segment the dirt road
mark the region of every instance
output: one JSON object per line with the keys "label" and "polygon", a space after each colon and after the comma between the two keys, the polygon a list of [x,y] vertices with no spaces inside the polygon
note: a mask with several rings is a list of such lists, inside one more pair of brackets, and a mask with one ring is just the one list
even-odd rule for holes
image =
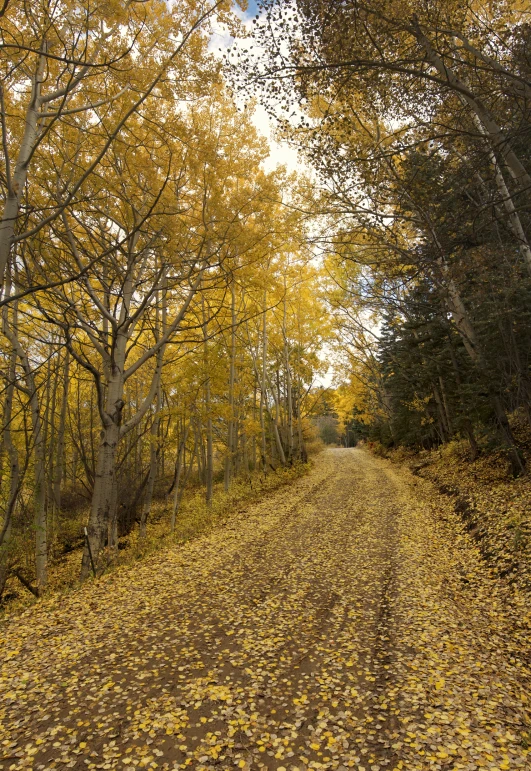
{"label": "dirt road", "polygon": [[356,769],[360,771],[435,769],[531,769],[530,648],[528,601],[491,574],[459,521],[423,482],[362,450],[329,450],[318,457],[310,475],[236,514],[212,534],[118,572],[53,603],[49,601],[9,622],[0,633],[6,656],[0,672],[0,769],[104,768],[215,769]]}

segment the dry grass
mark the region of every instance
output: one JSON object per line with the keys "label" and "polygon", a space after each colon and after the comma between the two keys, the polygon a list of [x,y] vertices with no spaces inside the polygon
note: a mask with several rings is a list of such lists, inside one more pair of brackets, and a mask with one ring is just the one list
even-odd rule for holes
{"label": "dry grass", "polygon": [[500,575],[515,583],[527,592],[531,590],[531,456],[529,451],[525,427],[515,417],[513,427],[527,458],[528,474],[516,479],[512,477],[504,450],[493,451],[484,445],[481,454],[475,461],[471,461],[467,442],[453,441],[435,450],[416,453],[402,449],[388,452],[388,456],[392,461],[407,465],[419,476],[432,482],[440,492],[452,498],[456,512],[460,515],[488,563]]}
{"label": "dry grass", "polygon": [[[234,480],[229,491],[225,492],[222,484],[215,485],[212,507],[206,506],[203,488],[191,489],[185,492],[177,518],[175,532],[170,533],[171,500],[167,499],[154,501],[146,538],[140,540],[138,526],[125,538],[121,539],[119,551],[107,555],[107,565],[103,572],[107,573],[123,565],[130,565],[157,551],[182,544],[210,531],[213,527],[228,519],[235,513],[242,513],[246,505],[308,473],[312,466],[308,464],[297,464],[264,474],[256,472],[244,479]],[[50,563],[48,594],[65,593],[79,586],[79,574],[82,546],[58,557]],[[9,580],[5,592],[6,600],[0,608],[0,617],[8,617],[38,602],[19,582],[13,575]],[[87,512],[80,512],[80,523],[75,527],[79,530],[86,520]]]}

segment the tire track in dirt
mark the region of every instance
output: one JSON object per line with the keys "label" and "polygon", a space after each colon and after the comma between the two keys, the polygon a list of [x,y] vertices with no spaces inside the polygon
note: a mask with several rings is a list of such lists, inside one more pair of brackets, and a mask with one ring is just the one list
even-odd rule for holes
{"label": "tire track in dirt", "polygon": [[[254,504],[209,535],[152,557],[133,569],[125,569],[63,599],[59,606],[46,602],[11,621],[3,632],[6,655],[0,683],[0,728],[5,734],[3,769],[117,768],[290,770],[315,769],[374,771],[388,769],[528,769],[525,739],[528,711],[524,697],[529,674],[512,653],[523,645],[505,634],[517,615],[522,629],[522,604],[513,606],[504,586],[487,574],[473,545],[453,519],[438,520],[437,501],[427,487],[413,488],[409,476],[361,450],[330,450],[318,457],[310,475]],[[464,569],[476,577],[463,588],[460,577]]]}

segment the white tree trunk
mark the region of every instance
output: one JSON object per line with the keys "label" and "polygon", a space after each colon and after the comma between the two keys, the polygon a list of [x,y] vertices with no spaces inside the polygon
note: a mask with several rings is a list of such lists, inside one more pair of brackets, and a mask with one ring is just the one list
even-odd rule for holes
{"label": "white tree trunk", "polygon": [[225,460],[224,479],[224,488],[226,492],[229,490],[231,479],[234,472],[234,462],[236,450],[237,438],[236,422],[234,413],[235,405],[234,394],[236,375],[236,315],[234,279],[231,283],[231,349],[229,379],[229,414],[227,432],[227,452]]}
{"label": "white tree trunk", "polygon": [[[9,493],[4,513],[4,519],[0,533],[0,600],[9,574],[9,560],[11,548],[12,525],[19,489],[20,472],[18,451],[12,440],[11,429],[13,396],[15,384],[17,351],[13,349],[10,356],[8,369],[7,373],[3,420],[2,449],[7,455],[9,460]],[[4,318],[7,318],[7,306],[4,310]]]}
{"label": "white tree trunk", "polygon": [[204,299],[202,297],[203,327],[203,345],[204,367],[204,392],[206,419],[206,447],[205,470],[205,497],[207,506],[211,506],[213,498],[213,478],[214,474],[213,463],[213,429],[211,411],[211,386],[209,366],[208,339],[208,325],[205,308]]}
{"label": "white tree trunk", "polygon": [[493,150],[500,153],[504,159],[514,179],[522,189],[531,190],[531,177],[513,150],[508,139],[480,99],[468,88],[466,83],[459,78],[451,68],[446,65],[434,49],[417,22],[412,30],[418,42],[424,49],[428,59],[438,73],[447,83],[466,103],[473,113],[481,122],[489,139]]}
{"label": "white tree trunk", "polygon": [[139,534],[141,539],[146,538],[147,527],[147,523],[151,510],[154,487],[157,475],[158,456],[159,452],[158,439],[160,420],[160,413],[162,400],[161,387],[161,381],[162,355],[159,351],[159,363],[157,377],[155,408],[155,415],[152,422],[150,433],[150,466],[144,501],[140,523]]}
{"label": "white tree trunk", "polygon": [[53,485],[53,496],[55,505],[58,511],[61,509],[61,488],[63,476],[65,460],[65,441],[66,419],[68,404],[68,396],[69,390],[68,386],[70,359],[69,352],[65,351],[65,357],[63,375],[63,387],[61,407],[57,439],[57,446],[55,462]]}
{"label": "white tree trunk", "polygon": [[[113,523],[115,499],[114,493],[115,481],[116,453],[120,436],[120,427],[122,418],[124,387],[123,368],[125,356],[125,340],[119,341],[116,347],[115,357],[110,380],[108,384],[105,411],[106,422],[101,431],[89,522],[87,528],[91,551],[96,562],[109,537],[109,525]],[[91,570],[90,553],[87,545],[85,545],[81,569],[81,580],[87,578]]]}
{"label": "white tree trunk", "polygon": [[16,351],[24,373],[31,415],[34,463],[34,483],[33,496],[34,514],[36,575],[37,593],[42,594],[47,584],[47,569],[48,565],[47,542],[47,524],[45,504],[46,497],[45,480],[45,450],[43,429],[40,411],[39,398],[32,367],[26,354],[21,345],[16,327],[10,327],[6,325],[4,331],[12,346]]}
{"label": "white tree trunk", "polygon": [[[30,160],[38,138],[41,86],[44,73],[46,60],[44,55],[40,55],[32,81],[30,101],[26,109],[25,120],[25,127],[12,179],[8,178],[7,193],[4,208],[0,222],[0,285],[3,286],[11,248],[11,242],[19,212],[20,202],[26,182]],[[9,159],[5,159],[7,164]]]}

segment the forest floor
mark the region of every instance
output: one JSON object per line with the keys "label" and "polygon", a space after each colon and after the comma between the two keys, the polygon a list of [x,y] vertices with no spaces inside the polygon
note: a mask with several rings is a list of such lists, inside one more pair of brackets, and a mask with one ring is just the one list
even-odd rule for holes
{"label": "forest floor", "polygon": [[0,632],[5,653],[0,679],[0,769],[104,768],[215,769],[308,769],[490,769],[531,769],[531,613],[528,594],[491,568],[448,497],[439,495],[432,484],[363,450],[334,449],[317,456],[311,473],[251,504],[205,536],[151,556],[134,567],[124,567],[63,597],[47,600],[10,619]]}
{"label": "forest floor", "polygon": [[[108,561],[103,570],[106,574],[127,565],[136,564],[153,553],[187,542],[207,533],[223,524],[235,512],[287,485],[308,472],[309,464],[298,463],[284,468],[280,467],[265,474],[259,470],[233,480],[229,491],[225,492],[223,482],[215,482],[212,506],[206,506],[204,485],[191,483],[187,487],[182,498],[174,531],[170,532],[171,501],[168,495],[157,496],[153,501],[146,537],[140,539],[138,521],[130,533],[120,538],[118,550],[107,555]],[[79,575],[84,544],[83,529],[89,517],[89,510],[85,507],[76,507],[73,511],[66,509],[63,513],[54,534],[64,533],[61,541],[56,538],[51,538],[49,554],[47,594],[57,595],[74,590],[79,586]],[[5,593],[0,604],[0,624],[2,619],[18,613],[40,601],[22,585],[14,572],[8,580]],[[34,569],[30,551],[23,556],[30,562],[23,572],[29,577]]]}
{"label": "forest floor", "polygon": [[[405,463],[419,476],[432,482],[443,495],[450,497],[456,510],[465,522],[471,535],[477,542],[484,557],[499,575],[531,594],[531,478],[529,473],[515,479],[510,473],[507,460],[501,451],[483,451],[475,461],[470,460],[470,451],[466,443],[454,441],[433,450],[411,453],[402,449],[391,451],[390,458],[396,462]],[[531,464],[531,438],[527,429],[521,436],[526,452],[528,468]]]}

